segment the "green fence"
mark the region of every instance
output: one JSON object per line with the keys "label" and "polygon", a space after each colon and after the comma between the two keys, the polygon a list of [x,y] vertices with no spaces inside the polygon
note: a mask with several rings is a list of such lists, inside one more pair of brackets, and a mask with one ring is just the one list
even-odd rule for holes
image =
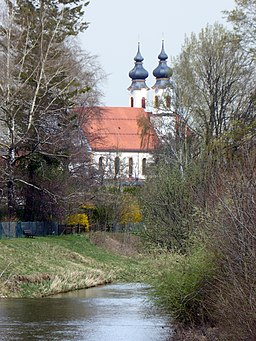
{"label": "green fence", "polygon": [[20,237],[24,236],[23,231],[26,230],[30,230],[32,235],[36,236],[57,235],[59,234],[59,224],[55,222],[0,222],[0,239],[7,238],[13,238]]}

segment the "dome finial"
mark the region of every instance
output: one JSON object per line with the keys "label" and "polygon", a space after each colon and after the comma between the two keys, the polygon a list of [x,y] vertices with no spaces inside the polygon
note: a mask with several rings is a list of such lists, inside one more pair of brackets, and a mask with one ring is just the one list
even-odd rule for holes
{"label": "dome finial", "polygon": [[162,48],[160,54],[158,56],[159,60],[162,60],[163,61],[168,59],[168,57],[166,53],[165,54],[164,43],[164,39],[162,39]]}
{"label": "dome finial", "polygon": [[156,82],[153,88],[166,88],[170,82],[170,78],[172,74],[172,71],[170,67],[168,67],[167,62],[168,57],[166,53],[165,54],[164,43],[164,39],[162,39],[162,45],[160,54],[158,56],[159,60],[159,64],[155,70],[154,68],[153,74],[156,78]]}
{"label": "dome finial", "polygon": [[132,80],[132,84],[129,89],[136,89],[147,88],[146,83],[145,85],[145,80],[148,76],[148,73],[144,68],[142,63],[144,59],[141,54],[140,49],[140,42],[138,42],[138,48],[136,56],[134,58],[135,64],[133,69],[129,72],[129,76]]}
{"label": "dome finial", "polygon": [[140,49],[140,43],[138,40],[138,48],[136,56],[134,57],[134,61],[137,62],[142,62],[144,59],[141,54]]}

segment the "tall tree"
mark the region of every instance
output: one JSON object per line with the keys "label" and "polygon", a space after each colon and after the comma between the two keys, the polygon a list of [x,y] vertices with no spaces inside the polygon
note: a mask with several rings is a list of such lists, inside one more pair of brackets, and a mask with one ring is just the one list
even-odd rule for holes
{"label": "tall tree", "polygon": [[230,11],[226,11],[224,12],[227,16],[228,21],[232,23],[236,34],[240,41],[243,48],[248,51],[251,52],[254,58],[256,57],[256,0],[235,0],[236,8]]}
{"label": "tall tree", "polygon": [[245,52],[240,49],[238,44],[234,41],[232,34],[227,31],[223,26],[216,24],[213,26],[208,26],[200,32],[197,37],[194,33],[186,40],[181,53],[176,63],[175,72],[175,78],[177,89],[177,101],[178,111],[181,107],[184,114],[184,110],[190,123],[193,127],[205,146],[209,146],[214,139],[220,137],[223,133],[229,129],[235,120],[239,119],[246,114],[252,100],[251,94],[254,90],[254,69],[252,63]]}
{"label": "tall tree", "polygon": [[[83,20],[84,8],[89,4],[79,0],[38,0],[19,0],[15,3],[5,0],[5,14],[0,27],[0,61],[1,65],[0,94],[1,99],[0,116],[2,129],[1,148],[2,158],[5,162],[1,176],[6,184],[6,195],[8,199],[9,216],[16,214],[18,202],[24,202],[22,195],[32,189],[51,196],[53,187],[50,183],[46,189],[37,184],[35,179],[39,171],[43,174],[45,166],[55,167],[59,170],[70,172],[73,154],[77,154],[77,149],[79,145],[85,149],[85,144],[77,141],[81,117],[77,115],[70,109],[75,105],[82,103],[92,104],[99,99],[95,83],[99,76],[95,66],[89,56],[82,53],[74,43],[74,38],[87,28],[87,23]],[[66,140],[70,136],[70,143]],[[20,187],[21,191],[17,193]]]}

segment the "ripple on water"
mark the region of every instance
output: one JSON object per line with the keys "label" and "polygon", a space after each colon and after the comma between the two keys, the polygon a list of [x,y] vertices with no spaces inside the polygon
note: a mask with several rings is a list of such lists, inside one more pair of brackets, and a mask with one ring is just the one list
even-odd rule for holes
{"label": "ripple on water", "polygon": [[115,284],[109,285],[57,295],[51,298],[31,299],[6,299],[1,301],[0,320],[0,340],[4,341],[19,340],[30,341],[34,340],[55,341],[69,341],[71,340],[80,341],[84,340],[93,341],[167,341],[170,337],[171,333],[168,318],[159,314],[148,299],[148,291],[151,289],[145,285],[137,283],[132,283],[128,284]]}

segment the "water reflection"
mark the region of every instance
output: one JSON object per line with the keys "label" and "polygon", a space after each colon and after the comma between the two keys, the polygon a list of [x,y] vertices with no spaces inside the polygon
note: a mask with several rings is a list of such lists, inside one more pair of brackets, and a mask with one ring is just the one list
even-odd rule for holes
{"label": "water reflection", "polygon": [[47,340],[51,341],[58,340],[62,341],[66,340],[111,341],[166,341],[170,337],[171,331],[168,325],[168,321],[166,317],[159,316],[147,300],[146,301],[148,288],[140,284],[118,284],[94,288],[58,295],[50,298],[34,299],[9,299],[0,301],[1,306],[0,315],[0,340],[6,341],[15,340]]}

